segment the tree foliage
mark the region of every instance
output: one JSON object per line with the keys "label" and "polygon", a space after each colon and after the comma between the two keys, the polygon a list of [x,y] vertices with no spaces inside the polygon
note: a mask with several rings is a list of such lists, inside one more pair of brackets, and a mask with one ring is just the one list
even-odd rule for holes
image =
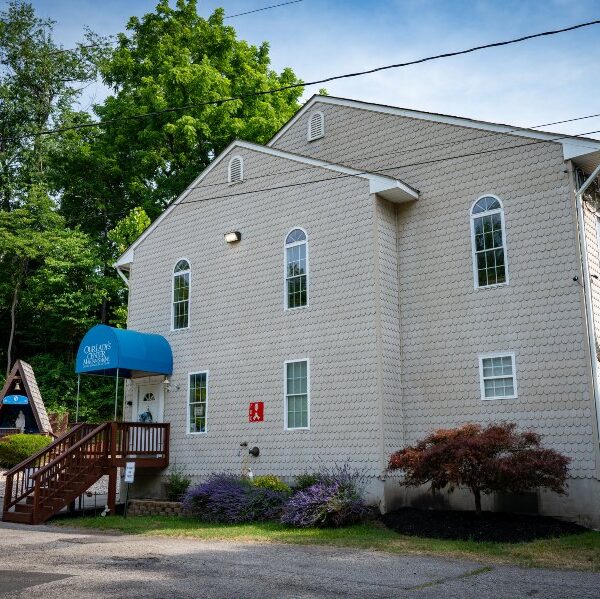
{"label": "tree foliage", "polygon": [[[160,0],[154,11],[140,18],[132,16],[127,25],[127,34],[118,35],[118,45],[110,55],[99,61],[100,75],[112,92],[103,103],[94,107],[95,114],[108,124],[95,132],[67,133],[66,151],[57,155],[59,162],[55,183],[62,196],[62,208],[74,218],[82,201],[86,212],[103,215],[100,221],[111,228],[133,208],[142,207],[153,220],[235,137],[261,143],[267,141],[297,110],[302,88],[220,103],[222,99],[244,96],[299,82],[291,69],[285,69],[279,74],[270,68],[269,47],[266,42],[257,47],[237,38],[234,28],[223,23],[223,9],[218,9],[206,20],[197,14],[196,0],[178,0],[173,8],[167,0]],[[80,223],[90,233],[99,232],[99,220],[93,220],[88,224]],[[137,118],[143,113],[152,113],[152,118]]]}
{"label": "tree foliage", "polygon": [[407,447],[391,455],[388,466],[390,470],[403,470],[405,475],[403,484],[407,486],[419,486],[430,482],[434,491],[449,486],[451,491],[454,487],[463,486],[469,488],[474,495],[477,514],[481,513],[481,493],[502,492],[520,493],[539,488],[546,488],[557,493],[564,493],[570,459],[553,450],[541,447],[541,435],[531,431],[518,432],[516,423],[503,423],[485,426],[469,424],[453,429],[440,429],[429,435],[415,445]]}

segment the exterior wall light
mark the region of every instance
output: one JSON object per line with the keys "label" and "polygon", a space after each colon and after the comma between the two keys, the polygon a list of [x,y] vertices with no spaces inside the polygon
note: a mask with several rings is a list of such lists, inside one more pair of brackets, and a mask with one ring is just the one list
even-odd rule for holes
{"label": "exterior wall light", "polygon": [[233,243],[237,242],[241,240],[241,233],[238,231],[233,231],[224,234],[225,241],[228,243]]}

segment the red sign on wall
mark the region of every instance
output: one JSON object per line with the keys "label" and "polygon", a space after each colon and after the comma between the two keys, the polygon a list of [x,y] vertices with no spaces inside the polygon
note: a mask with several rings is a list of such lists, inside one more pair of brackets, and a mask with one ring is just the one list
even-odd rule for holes
{"label": "red sign on wall", "polygon": [[249,422],[260,422],[264,421],[264,402],[253,402],[249,404]]}

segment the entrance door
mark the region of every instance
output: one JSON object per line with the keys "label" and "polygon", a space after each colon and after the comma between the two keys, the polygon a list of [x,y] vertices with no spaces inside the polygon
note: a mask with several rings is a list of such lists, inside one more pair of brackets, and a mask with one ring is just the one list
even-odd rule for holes
{"label": "entrance door", "polygon": [[141,422],[163,422],[164,387],[162,383],[137,383],[137,408],[134,414],[134,420]]}

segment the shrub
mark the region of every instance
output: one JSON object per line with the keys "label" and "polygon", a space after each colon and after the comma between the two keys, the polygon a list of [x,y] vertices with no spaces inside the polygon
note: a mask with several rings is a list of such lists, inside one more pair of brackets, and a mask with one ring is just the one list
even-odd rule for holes
{"label": "shrub", "polygon": [[257,476],[253,479],[252,484],[256,487],[267,489],[269,489],[283,493],[289,496],[291,493],[291,488],[287,484],[280,480],[277,476],[273,475],[263,475],[261,476]]}
{"label": "shrub", "polygon": [[299,527],[340,527],[361,521],[366,515],[367,509],[358,492],[338,482],[330,483],[319,482],[306,489],[299,491],[293,495],[285,505],[281,521],[284,523]]}
{"label": "shrub", "polygon": [[287,495],[281,492],[252,485],[249,481],[230,474],[213,474],[204,482],[188,490],[184,496],[183,505],[184,511],[201,520],[210,522],[233,523],[267,520],[277,518],[280,514]]}
{"label": "shrub", "polygon": [[323,469],[316,473],[306,473],[297,477],[297,491],[286,504],[282,517],[282,522],[299,527],[317,526],[324,527],[337,527],[351,524],[363,520],[368,511],[361,496],[361,492],[364,480],[362,475],[352,470],[346,465]]}
{"label": "shrub", "polygon": [[322,481],[318,473],[302,473],[296,477],[294,488],[297,491],[304,490]]}
{"label": "shrub", "polygon": [[17,434],[6,437],[0,442],[0,466],[7,468],[11,468],[39,451],[51,442],[51,438],[48,436],[33,434]]}
{"label": "shrub", "polygon": [[178,470],[173,468],[173,471],[169,474],[166,485],[166,496],[169,501],[181,501],[191,483],[191,479]]}
{"label": "shrub", "polygon": [[430,482],[432,489],[442,489],[448,485],[451,491],[455,486],[464,486],[470,489],[474,496],[477,515],[481,513],[481,494],[497,491],[520,493],[542,487],[564,494],[570,459],[555,451],[541,447],[541,437],[532,431],[517,432],[515,423],[490,424],[484,428],[477,424],[469,424],[453,429],[441,429],[429,435],[415,445],[407,447],[393,454],[389,461],[388,468],[403,470],[405,474],[404,485],[417,486]]}

